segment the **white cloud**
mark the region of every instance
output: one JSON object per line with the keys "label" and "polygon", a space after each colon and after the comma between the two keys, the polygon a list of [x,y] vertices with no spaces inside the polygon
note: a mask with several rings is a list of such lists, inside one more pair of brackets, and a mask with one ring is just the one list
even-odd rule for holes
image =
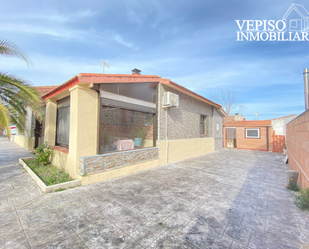
{"label": "white cloud", "polygon": [[115,41],[118,43],[127,47],[134,47],[134,45],[130,42],[125,41],[119,34],[118,34],[114,36]]}
{"label": "white cloud", "polygon": [[66,38],[73,39],[71,38],[77,39],[81,39],[84,35],[88,35],[90,33],[89,32],[81,30],[73,30],[62,28],[52,28],[44,26],[27,24],[9,24],[1,26],[0,27],[0,31],[12,32],[19,33],[23,32],[26,33],[40,34],[52,36],[54,37],[68,39]]}
{"label": "white cloud", "polygon": [[94,16],[98,13],[97,12],[90,10],[82,10],[84,11],[79,11],[68,13],[62,14],[64,13],[45,11],[47,12],[33,13],[28,13],[24,14],[22,13],[18,15],[10,15],[2,14],[0,18],[1,19],[10,20],[10,19],[15,21],[17,20],[21,20],[24,22],[32,21],[33,20],[37,20],[55,22],[63,23],[68,22],[73,22],[77,20],[75,19],[90,17]]}

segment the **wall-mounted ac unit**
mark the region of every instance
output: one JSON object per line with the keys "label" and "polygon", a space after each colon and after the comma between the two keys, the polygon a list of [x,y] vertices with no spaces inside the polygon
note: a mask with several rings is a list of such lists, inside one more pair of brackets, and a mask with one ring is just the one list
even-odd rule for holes
{"label": "wall-mounted ac unit", "polygon": [[171,92],[165,92],[164,94],[163,107],[170,108],[178,108],[179,106],[179,95],[175,94]]}

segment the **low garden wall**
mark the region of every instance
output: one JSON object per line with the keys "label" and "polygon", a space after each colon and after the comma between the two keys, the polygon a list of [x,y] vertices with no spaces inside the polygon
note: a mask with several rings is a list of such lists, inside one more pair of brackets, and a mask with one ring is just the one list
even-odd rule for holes
{"label": "low garden wall", "polygon": [[26,164],[24,160],[30,158],[20,158],[19,161],[20,165],[25,169],[33,180],[41,189],[44,193],[49,193],[54,192],[58,190],[62,190],[66,189],[71,188],[82,185],[82,180],[80,179],[70,181],[53,185],[49,186],[45,186],[47,185],[39,178],[35,172],[33,172],[31,168]]}
{"label": "low garden wall", "polygon": [[118,152],[86,157],[79,157],[79,174],[86,175],[104,172],[107,171],[124,167],[158,159],[159,159],[159,148],[155,147],[153,148],[148,148],[136,150],[124,151]]}

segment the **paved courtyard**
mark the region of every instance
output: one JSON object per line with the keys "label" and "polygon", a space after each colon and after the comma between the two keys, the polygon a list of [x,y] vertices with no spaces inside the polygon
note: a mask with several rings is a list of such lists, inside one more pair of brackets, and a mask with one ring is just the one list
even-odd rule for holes
{"label": "paved courtyard", "polygon": [[159,167],[120,178],[50,194],[44,195],[18,163],[18,157],[26,157],[31,154],[13,143],[9,143],[5,138],[0,138],[0,248],[144,248],[293,248],[299,248],[305,244],[309,244],[309,213],[298,209],[293,203],[294,198],[290,191],[285,189],[286,171],[289,167],[282,162],[282,156],[272,153],[225,149],[203,156]]}

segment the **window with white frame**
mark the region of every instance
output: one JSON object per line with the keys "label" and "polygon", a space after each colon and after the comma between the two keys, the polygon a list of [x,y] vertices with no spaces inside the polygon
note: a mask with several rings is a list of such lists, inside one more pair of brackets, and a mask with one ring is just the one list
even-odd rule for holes
{"label": "window with white frame", "polygon": [[260,138],[260,129],[246,129],[246,138]]}

